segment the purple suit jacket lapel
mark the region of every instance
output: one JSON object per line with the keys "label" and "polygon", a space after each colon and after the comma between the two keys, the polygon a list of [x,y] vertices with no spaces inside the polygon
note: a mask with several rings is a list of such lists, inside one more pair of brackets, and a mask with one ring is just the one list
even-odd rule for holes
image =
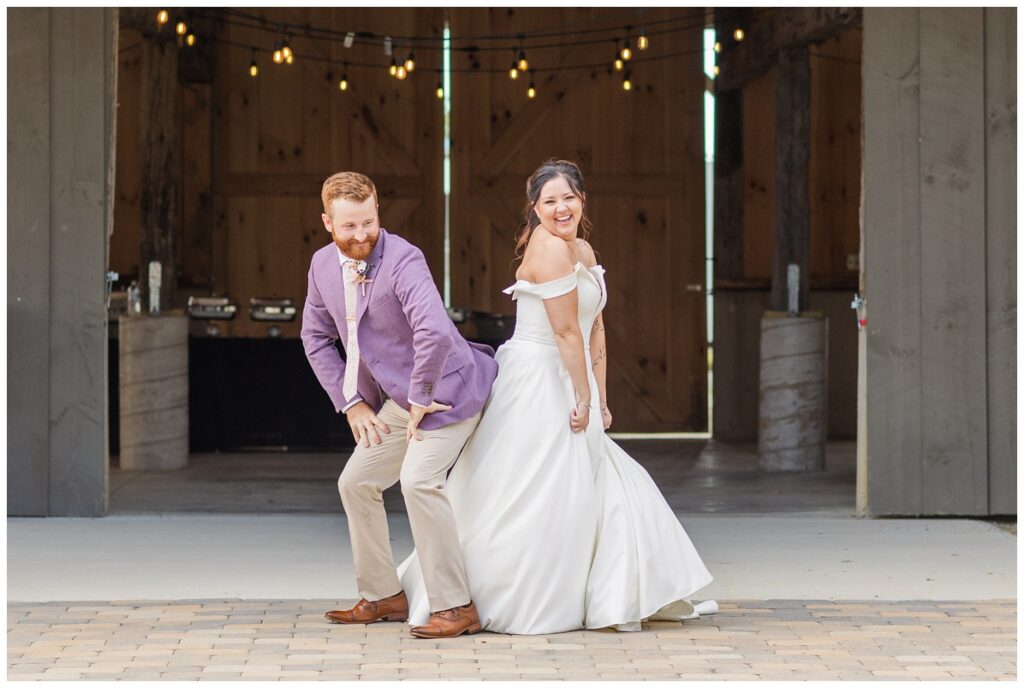
{"label": "purple suit jacket lapel", "polygon": [[381,227],[379,240],[367,260],[369,267],[364,277],[373,280],[365,284],[365,295],[361,285],[357,285],[357,329],[367,309],[376,280],[377,275],[380,274],[380,265],[383,258],[385,245],[387,238],[387,232]]}

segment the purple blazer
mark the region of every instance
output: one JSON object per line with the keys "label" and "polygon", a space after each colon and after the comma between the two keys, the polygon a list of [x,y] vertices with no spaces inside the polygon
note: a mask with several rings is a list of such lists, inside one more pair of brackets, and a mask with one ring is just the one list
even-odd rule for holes
{"label": "purple blazer", "polygon": [[429,431],[467,419],[482,410],[498,370],[492,347],[465,341],[447,314],[421,250],[402,238],[381,228],[379,241],[369,257],[365,295],[357,284],[357,335],[361,352],[356,396],[346,399],[342,390],[346,363],[335,348],[337,338],[347,347],[346,311],[342,270],[338,250],[333,241],[313,254],[308,277],[308,293],[303,311],[301,335],[305,353],[318,379],[338,412],[358,397],[379,412],[386,395],[408,411],[411,401],[428,407],[434,401],[454,407],[450,410],[425,415],[419,427]]}

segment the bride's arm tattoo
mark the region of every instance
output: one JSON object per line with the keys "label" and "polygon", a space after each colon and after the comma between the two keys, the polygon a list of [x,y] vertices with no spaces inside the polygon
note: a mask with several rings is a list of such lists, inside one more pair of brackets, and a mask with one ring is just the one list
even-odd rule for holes
{"label": "bride's arm tattoo", "polygon": [[593,359],[592,364],[592,368],[596,368],[601,361],[605,358],[605,352],[602,348]]}

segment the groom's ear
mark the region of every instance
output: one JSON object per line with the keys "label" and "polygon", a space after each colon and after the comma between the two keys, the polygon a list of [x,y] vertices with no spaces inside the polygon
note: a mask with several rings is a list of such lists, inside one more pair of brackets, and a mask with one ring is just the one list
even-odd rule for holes
{"label": "groom's ear", "polygon": [[332,234],[331,225],[331,221],[328,215],[322,213],[321,217],[326,231]]}

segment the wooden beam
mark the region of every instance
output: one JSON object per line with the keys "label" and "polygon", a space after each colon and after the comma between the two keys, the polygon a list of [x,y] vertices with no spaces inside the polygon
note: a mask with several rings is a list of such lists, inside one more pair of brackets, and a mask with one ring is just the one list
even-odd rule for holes
{"label": "wooden beam", "polygon": [[734,22],[740,27],[740,14],[718,24],[723,50],[719,60],[720,74],[715,81],[715,88],[717,92],[739,89],[745,84],[767,72],[776,62],[778,53],[783,49],[803,47],[822,42],[862,23],[862,9],[838,7],[803,7],[781,9],[756,16],[754,20],[742,26],[746,34],[746,39],[738,44],[730,38]]}
{"label": "wooden beam", "polygon": [[139,277],[143,299],[143,310],[148,309],[149,300],[148,277],[148,263],[154,260],[160,261],[163,268],[160,299],[161,310],[172,308],[176,280],[175,241],[179,220],[179,200],[181,191],[180,136],[178,111],[177,48],[173,43],[145,39],[142,44],[143,51],[140,102],[141,171],[140,188],[140,248]]}
{"label": "wooden beam", "polygon": [[779,54],[779,73],[776,88],[776,101],[774,146],[773,261],[771,308],[780,311],[787,310],[787,273],[789,264],[794,263],[799,266],[799,291],[798,310],[803,311],[809,308],[809,256],[810,234],[808,165],[810,144],[810,63],[808,46],[782,49]]}

